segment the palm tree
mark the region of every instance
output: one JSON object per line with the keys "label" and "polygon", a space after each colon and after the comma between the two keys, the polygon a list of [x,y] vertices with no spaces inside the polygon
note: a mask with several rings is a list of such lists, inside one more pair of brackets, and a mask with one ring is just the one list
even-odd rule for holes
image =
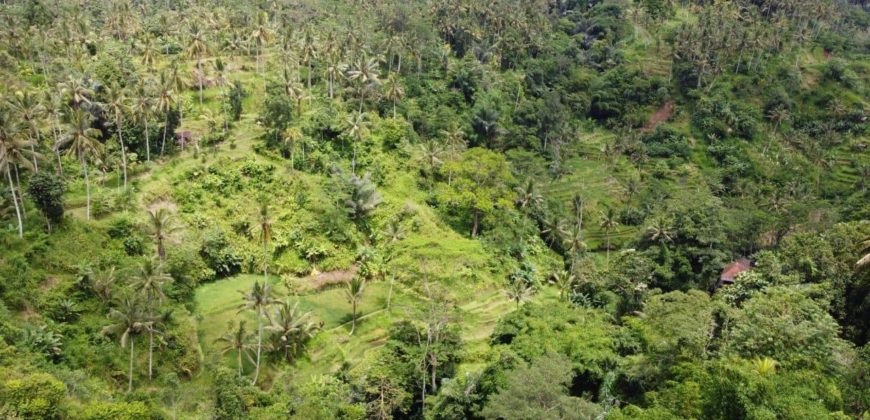
{"label": "palm tree", "polygon": [[13,119],[6,110],[0,108],[0,170],[6,173],[9,186],[17,216],[19,237],[23,239],[23,223],[21,207],[24,203],[19,194],[16,194],[16,186],[12,176],[12,170],[17,171],[19,165],[31,168],[32,163],[28,156],[33,153],[29,148],[30,142],[26,140],[21,140],[20,135],[22,128],[20,122]]}
{"label": "palm tree", "polygon": [[173,281],[172,277],[168,274],[164,272],[162,263],[151,259],[147,259],[140,264],[135,273],[131,286],[136,290],[144,297],[147,304],[149,315],[152,319],[152,323],[151,328],[148,328],[149,342],[148,367],[148,374],[149,380],[153,378],[153,338],[156,331],[153,327],[155,303],[162,302],[166,297],[164,291],[166,284]]}
{"label": "palm tree", "polygon": [[664,246],[669,242],[673,241],[675,233],[671,221],[663,216],[659,216],[654,219],[646,231],[646,235],[649,240],[656,242]]}
{"label": "palm tree", "polygon": [[[295,151],[297,143],[302,140],[303,136],[302,131],[297,127],[288,127],[284,132],[283,138],[285,146],[289,148],[290,152],[291,170],[295,170]],[[302,159],[304,164],[305,155],[304,154],[304,144],[303,147],[303,154]]]}
{"label": "palm tree", "polygon": [[291,362],[293,356],[307,340],[311,338],[320,327],[317,323],[313,321],[311,312],[303,312],[298,309],[298,302],[291,302],[290,299],[285,299],[278,307],[275,312],[275,316],[271,321],[271,325],[266,327],[267,330],[276,333],[277,339],[275,351],[283,351],[284,358],[287,362]]}
{"label": "palm tree", "polygon": [[146,66],[149,70],[153,68],[158,53],[154,45],[154,40],[150,35],[146,35],[144,38],[140,47],[140,53],[142,64]]}
{"label": "palm tree", "polygon": [[164,153],[170,114],[173,106],[176,102],[171,86],[168,84],[163,75],[161,75],[161,89],[157,104],[157,109],[164,113],[165,117],[165,120],[160,154],[163,155]]}
{"label": "palm tree", "polygon": [[271,292],[271,286],[266,280],[262,283],[255,281],[251,292],[244,295],[244,302],[240,307],[240,312],[246,310],[250,310],[254,311],[257,319],[257,347],[255,365],[255,374],[252,381],[252,385],[256,384],[259,374],[261,358],[263,325],[262,327],[262,319],[265,315],[271,322],[267,309],[270,306],[278,302],[270,296]]}
{"label": "palm tree", "polygon": [[564,242],[565,248],[571,256],[572,260],[577,258],[581,254],[586,251],[587,247],[584,239],[584,235],[579,223],[574,223],[564,234]]}
{"label": "palm tree", "polygon": [[144,83],[140,83],[137,87],[134,103],[132,109],[133,113],[139,117],[144,126],[144,131],[146,147],[146,160],[150,162],[150,140],[148,119],[153,111],[154,106],[153,101]]}
{"label": "palm tree", "polygon": [[528,209],[533,211],[541,208],[544,201],[543,195],[539,192],[539,188],[532,178],[528,178],[525,184],[516,188],[517,195],[516,204],[520,211],[524,211]]}
{"label": "palm tree", "polygon": [[301,115],[301,103],[305,96],[305,92],[304,88],[302,84],[296,81],[291,80],[288,76],[288,72],[286,69],[284,72],[284,89],[289,98],[293,100],[295,104],[296,112],[297,116]]}
{"label": "palm tree", "polygon": [[560,294],[560,299],[564,300],[576,281],[576,278],[574,274],[566,270],[560,270],[552,274],[551,282],[556,285],[559,290]]}
{"label": "palm tree", "polygon": [[[306,30],[302,39],[302,43],[300,52],[301,56],[301,62],[307,66],[307,85],[308,91],[311,91],[312,65],[313,60],[317,58],[318,51],[317,51],[315,39],[310,30]],[[309,106],[311,103],[311,96],[309,96]]]}
{"label": "palm tree", "polygon": [[208,54],[208,46],[205,40],[205,36],[200,30],[197,24],[195,22],[191,24],[190,31],[190,39],[188,43],[187,50],[188,55],[196,60],[196,67],[198,72],[197,76],[199,89],[199,95],[200,107],[203,103],[203,83],[205,76],[201,63],[203,55]]}
{"label": "palm tree", "polygon": [[228,352],[235,351],[237,356],[237,366],[239,378],[242,378],[243,366],[243,355],[252,363],[254,363],[250,350],[250,335],[245,328],[245,320],[239,320],[238,327],[234,327],[231,321],[228,324],[228,331],[222,336],[215,340],[216,343],[221,343],[222,345],[219,350],[221,356],[225,356]]}
{"label": "palm tree", "polygon": [[506,297],[511,301],[515,302],[518,310],[522,303],[528,300],[534,293],[534,288],[522,279],[514,279],[513,281],[509,281],[505,290]]}
{"label": "palm tree", "polygon": [[361,112],[356,112],[358,113],[348,116],[347,120],[348,126],[346,134],[351,140],[353,142],[352,167],[352,174],[355,174],[355,169],[357,150],[357,144],[363,137],[367,131],[368,124],[365,117],[365,114]]}
{"label": "palm tree", "polygon": [[41,143],[40,132],[41,119],[46,113],[46,109],[37,96],[29,91],[18,91],[10,98],[9,103],[19,119],[25,127],[30,141],[31,155],[34,171],[38,173],[38,165],[36,157],[36,147]]}
{"label": "palm tree", "polygon": [[256,61],[256,70],[259,75],[260,71],[260,65],[262,48],[270,41],[272,37],[268,27],[267,15],[265,12],[258,15],[256,27],[250,36],[256,45],[256,52],[257,56]]}
{"label": "palm tree", "polygon": [[91,102],[90,98],[94,95],[93,90],[88,87],[83,79],[76,78],[71,75],[68,75],[66,80],[58,85],[61,94],[69,100],[71,105],[75,108],[79,108],[82,104],[89,105]]}
{"label": "palm tree", "polygon": [[126,189],[128,181],[127,168],[127,162],[125,149],[125,145],[123,139],[123,118],[125,114],[129,113],[130,109],[128,104],[128,100],[120,86],[114,85],[106,90],[107,101],[105,105],[110,114],[113,116],[117,134],[119,140],[122,158],[124,188]]}
{"label": "palm tree", "polygon": [[102,151],[104,145],[97,140],[100,134],[99,130],[91,127],[93,117],[88,113],[79,108],[71,109],[70,121],[67,125],[66,132],[62,139],[62,144],[69,145],[68,155],[75,155],[82,165],[83,172],[86,185],[86,218],[90,221],[90,187],[88,171],[88,162],[89,158],[96,155]]}
{"label": "palm tree", "polygon": [[379,84],[379,72],[377,68],[377,62],[376,58],[367,59],[363,55],[348,72],[348,79],[357,83],[360,95],[359,101],[359,108],[358,112],[361,114],[366,92],[372,86]]}
{"label": "palm tree", "polygon": [[269,209],[269,204],[265,198],[261,198],[257,214],[257,222],[253,229],[254,229],[254,233],[263,247],[263,251],[264,259],[263,263],[264,273],[264,281],[268,281],[269,244],[271,243],[272,237],[272,221]]}
{"label": "palm tree", "polygon": [[132,391],[134,358],[134,343],[136,335],[148,330],[151,322],[143,309],[142,304],[136,300],[128,297],[121,300],[116,308],[111,308],[109,312],[108,317],[113,323],[103,328],[102,333],[119,335],[120,343],[121,347],[126,347],[129,340],[130,353],[129,357],[128,392]]}
{"label": "palm tree", "polygon": [[606,211],[602,213],[602,219],[599,226],[604,231],[606,239],[606,255],[608,266],[609,264],[610,244],[611,234],[613,230],[619,226],[618,217],[613,209],[614,208],[607,207]]}
{"label": "palm tree", "polygon": [[99,270],[89,270],[88,275],[91,281],[91,288],[101,299],[104,304],[108,304],[112,295],[112,289],[117,280],[116,271],[114,266],[107,269]]}
{"label": "palm tree", "polygon": [[358,306],[362,299],[365,290],[366,280],[360,276],[356,276],[345,282],[345,294],[348,301],[352,307],[352,327],[349,334],[352,335],[354,334],[357,317],[357,312]]}
{"label": "palm tree", "polygon": [[392,101],[393,109],[393,118],[396,119],[396,114],[397,102],[404,97],[404,89],[401,82],[397,77],[395,73],[389,75],[385,84],[385,95],[386,99]]}
{"label": "palm tree", "polygon": [[146,226],[149,235],[153,237],[157,245],[157,254],[161,262],[165,260],[165,241],[174,233],[182,228],[176,222],[173,214],[166,207],[160,207],[148,211],[148,223]]}
{"label": "palm tree", "polygon": [[371,174],[367,172],[361,178],[353,174],[349,181],[351,190],[350,197],[346,200],[346,204],[353,220],[360,222],[382,202],[382,197],[376,190],[376,186],[371,180]]}

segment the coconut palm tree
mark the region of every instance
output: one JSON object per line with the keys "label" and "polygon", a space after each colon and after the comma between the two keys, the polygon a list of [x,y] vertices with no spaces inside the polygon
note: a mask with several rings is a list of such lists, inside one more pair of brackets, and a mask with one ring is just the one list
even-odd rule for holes
{"label": "coconut palm tree", "polygon": [[268,281],[269,246],[272,239],[272,221],[269,209],[268,201],[263,196],[260,200],[256,218],[256,225],[252,227],[253,233],[257,238],[263,248],[264,262],[263,260],[264,277],[264,281]]}
{"label": "coconut palm tree", "polygon": [[59,90],[63,96],[69,100],[69,104],[76,109],[82,105],[90,105],[94,92],[87,85],[83,79],[74,77],[72,75],[68,75],[66,79],[58,85]]}
{"label": "coconut palm tree", "polygon": [[365,278],[359,276],[355,276],[345,283],[345,294],[348,301],[352,307],[352,327],[349,334],[352,335],[354,334],[357,318],[357,312],[358,306],[362,299],[366,283]]}
{"label": "coconut palm tree", "polygon": [[153,69],[156,59],[158,52],[154,45],[154,40],[152,36],[146,35],[143,39],[140,46],[140,55],[142,62],[149,70]]}
{"label": "coconut palm tree", "polygon": [[91,288],[101,299],[104,304],[108,304],[112,296],[112,290],[117,280],[116,271],[115,267],[114,266],[101,270],[88,270],[87,274],[91,281]]}
{"label": "coconut palm tree", "polygon": [[134,274],[131,286],[144,297],[152,323],[147,331],[149,336],[148,373],[149,381],[153,377],[153,340],[155,332],[153,321],[156,320],[154,312],[156,306],[166,298],[164,290],[167,284],[173,281],[172,277],[167,273],[165,273],[161,262],[151,259],[147,259],[141,262]]}
{"label": "coconut palm tree", "polygon": [[107,101],[104,106],[113,118],[117,135],[119,140],[122,159],[123,173],[123,183],[125,190],[128,182],[126,152],[123,137],[123,117],[130,112],[130,107],[128,103],[128,99],[122,89],[118,85],[114,85],[106,90],[106,95]]}
{"label": "coconut palm tree", "polygon": [[288,76],[288,72],[285,68],[284,75],[284,89],[289,98],[294,101],[295,105],[296,111],[297,116],[301,115],[301,103],[305,96],[305,92],[304,88],[302,84],[296,81],[291,80]]}
{"label": "coconut palm tree", "polygon": [[515,302],[517,309],[519,309],[521,304],[529,299],[534,293],[534,288],[522,279],[513,279],[515,280],[507,282],[505,293],[506,297],[511,301]]}
{"label": "coconut palm tree", "polygon": [[274,333],[276,340],[274,350],[283,352],[283,357],[287,362],[291,362],[293,356],[320,328],[319,324],[314,321],[311,312],[303,312],[298,309],[298,302],[293,302],[289,299],[285,299],[278,307],[275,312],[275,316],[271,319],[271,325],[265,328]]}
{"label": "coconut palm tree", "polygon": [[202,67],[202,57],[208,53],[208,45],[205,40],[205,36],[194,21],[190,27],[190,38],[187,47],[187,52],[190,57],[196,59],[197,79],[199,90],[199,95],[200,107],[203,103],[203,82],[205,78],[205,74]]}
{"label": "coconut palm tree", "polygon": [[148,221],[146,228],[148,233],[155,241],[157,245],[157,255],[161,262],[165,260],[165,241],[174,233],[180,230],[181,226],[177,224],[173,214],[165,207],[148,210]]}
{"label": "coconut palm tree", "polygon": [[141,121],[144,127],[144,131],[146,147],[146,160],[150,162],[150,144],[149,125],[148,121],[154,109],[153,99],[144,82],[136,86],[136,92],[132,110],[134,115],[136,115]]}
{"label": "coconut palm tree", "polygon": [[[301,130],[297,127],[288,127],[284,132],[283,136],[283,140],[285,147],[289,148],[290,154],[291,170],[295,170],[295,151],[297,143],[303,139],[303,135]],[[304,162],[304,147],[303,149],[303,164]]]}
{"label": "coconut palm tree", "polygon": [[[315,38],[310,30],[306,30],[302,38],[302,42],[300,50],[300,56],[301,62],[307,66],[307,85],[308,91],[311,91],[312,83],[311,84],[312,76],[312,62],[317,58],[318,52]],[[309,96],[309,107],[311,103],[311,96]]]}
{"label": "coconut palm tree", "polygon": [[614,208],[607,207],[605,212],[602,212],[601,217],[602,217],[599,227],[604,231],[606,239],[606,258],[609,266],[610,243],[611,235],[612,231],[619,226],[618,217],[613,209]]}
{"label": "coconut palm tree", "polygon": [[165,117],[164,127],[160,153],[163,156],[165,148],[167,133],[169,125],[169,119],[172,108],[176,103],[173,91],[171,87],[162,74],[161,75],[161,83],[160,94],[158,98],[157,107],[158,110],[164,113]]}
{"label": "coconut palm tree", "polygon": [[659,216],[654,218],[651,224],[647,227],[646,234],[647,238],[651,241],[656,242],[664,246],[668,243],[673,241],[675,234],[674,229],[670,220],[663,216]]}
{"label": "coconut palm tree", "polygon": [[861,247],[861,251],[864,255],[856,262],[856,267],[860,269],[870,266],[870,237],[868,237],[862,241]]}
{"label": "coconut palm tree", "polygon": [[223,335],[214,341],[222,346],[219,349],[220,355],[223,356],[232,351],[236,352],[238,374],[240,379],[242,378],[243,366],[243,356],[248,359],[251,363],[255,363],[251,354],[251,346],[249,342],[251,338],[250,334],[245,328],[246,320],[240,320],[236,328],[231,321],[228,324],[228,331]]}
{"label": "coconut palm tree", "polygon": [[128,392],[132,391],[134,361],[135,357],[134,348],[135,336],[149,329],[151,322],[148,317],[141,302],[130,297],[126,297],[120,301],[116,307],[110,309],[108,316],[112,323],[102,329],[102,333],[107,334],[118,335],[121,347],[126,347],[129,341],[130,354],[129,359]]}
{"label": "coconut palm tree", "polygon": [[347,78],[351,81],[356,83],[360,95],[358,112],[362,114],[362,109],[368,89],[379,84],[379,71],[377,67],[377,58],[368,58],[361,56],[351,69],[347,73]]}
{"label": "coconut palm tree", "polygon": [[393,119],[395,119],[397,112],[396,110],[398,101],[404,97],[404,89],[401,82],[398,78],[395,73],[391,73],[388,77],[385,84],[385,90],[384,94],[386,98],[392,102]]}
{"label": "coconut palm tree", "polygon": [[36,147],[41,143],[40,130],[41,122],[46,113],[46,109],[42,104],[38,96],[27,90],[22,91],[18,91],[9,99],[9,103],[13,111],[17,117],[23,124],[28,137],[32,154],[33,171],[38,172],[38,163],[36,157]]}
{"label": "coconut palm tree", "polygon": [[90,221],[90,186],[88,170],[88,160],[97,155],[103,150],[103,144],[98,141],[101,132],[91,126],[93,118],[90,114],[79,108],[75,108],[70,111],[69,122],[66,127],[64,136],[62,138],[62,144],[68,146],[68,155],[75,155],[81,164],[86,186],[86,218]]}
{"label": "coconut palm tree", "polygon": [[529,210],[534,211],[542,207],[544,200],[543,196],[540,192],[536,182],[532,178],[528,178],[525,184],[516,188],[517,195],[516,204],[520,211],[524,211]]}
{"label": "coconut palm tree", "polygon": [[256,45],[256,70],[258,74],[261,72],[260,65],[262,49],[272,38],[271,32],[268,27],[268,23],[267,14],[264,12],[257,15],[257,23],[253,32],[251,33],[250,38]]}
{"label": "coconut palm tree", "polygon": [[551,282],[559,289],[560,295],[560,299],[564,299],[567,297],[568,293],[576,282],[576,276],[572,273],[566,270],[561,270],[553,273],[551,277]]}
{"label": "coconut palm tree", "polygon": [[255,373],[252,381],[252,385],[256,384],[259,374],[261,358],[263,327],[263,318],[266,317],[271,321],[268,311],[268,307],[277,303],[277,300],[271,297],[271,286],[266,280],[262,283],[255,281],[250,293],[244,294],[244,301],[240,308],[240,312],[246,310],[253,310],[257,319],[257,343],[255,365]]}
{"label": "coconut palm tree", "polygon": [[32,167],[32,162],[29,158],[33,152],[29,147],[31,141],[20,139],[23,128],[20,121],[12,118],[9,111],[4,109],[0,108],[0,168],[6,175],[16,212],[19,237],[23,239],[23,224],[22,213],[23,199],[21,199],[20,193],[16,193],[17,188],[12,176],[13,171],[17,172],[17,166]]}
{"label": "coconut palm tree", "polygon": [[346,133],[347,137],[350,138],[353,143],[352,148],[353,148],[352,161],[352,174],[355,174],[355,168],[358,142],[362,140],[363,136],[367,133],[368,124],[366,120],[365,114],[361,112],[356,113],[347,117],[347,121],[348,125]]}

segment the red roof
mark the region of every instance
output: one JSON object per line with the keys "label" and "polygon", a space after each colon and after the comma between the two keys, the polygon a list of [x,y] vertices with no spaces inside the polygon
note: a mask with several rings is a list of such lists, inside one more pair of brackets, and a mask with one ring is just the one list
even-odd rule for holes
{"label": "red roof", "polygon": [[737,275],[747,270],[751,269],[751,261],[747,259],[743,258],[738,260],[734,261],[726,266],[723,270],[720,276],[720,282],[733,283]]}

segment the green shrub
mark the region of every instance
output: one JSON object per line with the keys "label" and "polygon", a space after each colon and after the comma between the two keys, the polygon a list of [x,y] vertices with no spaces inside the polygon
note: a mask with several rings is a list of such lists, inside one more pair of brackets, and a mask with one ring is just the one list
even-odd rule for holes
{"label": "green shrub", "polygon": [[65,385],[49,374],[43,373],[36,373],[19,378],[7,380],[0,387],[0,400],[7,412],[24,419],[51,419],[63,417],[62,401],[66,391]]}
{"label": "green shrub", "polygon": [[89,405],[84,408],[81,414],[82,420],[138,420],[150,417],[150,411],[142,401],[135,401],[133,402],[97,402]]}

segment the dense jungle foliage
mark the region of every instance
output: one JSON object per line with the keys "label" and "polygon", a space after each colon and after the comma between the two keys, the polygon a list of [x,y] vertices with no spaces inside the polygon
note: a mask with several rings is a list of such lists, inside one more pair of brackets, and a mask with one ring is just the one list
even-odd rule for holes
{"label": "dense jungle foliage", "polygon": [[259,0],[6,0],[0,8],[0,417],[19,419],[831,419],[870,419],[870,102],[870,9],[864,0]]}

